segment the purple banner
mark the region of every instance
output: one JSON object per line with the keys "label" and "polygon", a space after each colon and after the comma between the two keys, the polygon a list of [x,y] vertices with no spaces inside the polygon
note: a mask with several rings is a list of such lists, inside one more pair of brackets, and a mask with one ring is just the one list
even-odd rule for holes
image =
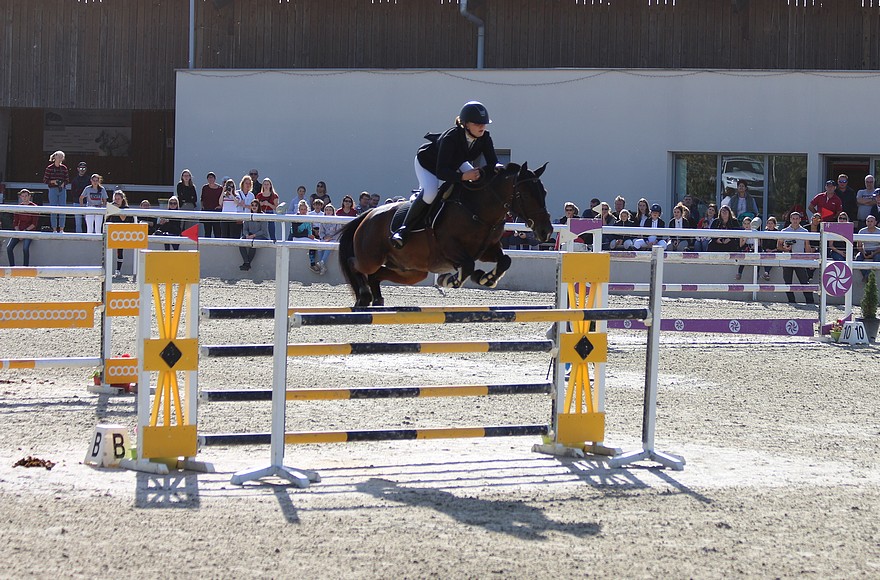
{"label": "purple banner", "polygon": [[[669,331],[703,333],[803,336],[814,336],[814,325],[818,321],[813,319],[720,319],[716,320],[702,319],[662,319],[661,324],[661,331]],[[609,329],[619,329],[646,330],[647,328],[642,321],[628,320],[608,321],[607,325]]]}

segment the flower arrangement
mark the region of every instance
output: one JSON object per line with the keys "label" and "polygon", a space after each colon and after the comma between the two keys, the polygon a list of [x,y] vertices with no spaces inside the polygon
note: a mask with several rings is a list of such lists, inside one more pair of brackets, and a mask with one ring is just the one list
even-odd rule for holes
{"label": "flower arrangement", "polygon": [[842,332],[843,326],[843,320],[837,320],[836,322],[832,323],[830,330],[831,333],[838,333]]}

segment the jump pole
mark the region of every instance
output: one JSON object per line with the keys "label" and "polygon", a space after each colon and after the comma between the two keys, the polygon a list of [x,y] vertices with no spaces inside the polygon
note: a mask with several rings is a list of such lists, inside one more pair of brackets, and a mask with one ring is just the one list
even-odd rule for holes
{"label": "jump pole", "polygon": [[276,266],[275,275],[276,285],[274,331],[272,407],[272,415],[270,445],[270,465],[241,471],[232,475],[231,484],[238,485],[268,477],[277,477],[288,481],[297,488],[307,488],[311,482],[320,482],[320,477],[317,472],[284,466],[285,444],[287,363],[289,288],[289,248],[283,245],[276,247]]}

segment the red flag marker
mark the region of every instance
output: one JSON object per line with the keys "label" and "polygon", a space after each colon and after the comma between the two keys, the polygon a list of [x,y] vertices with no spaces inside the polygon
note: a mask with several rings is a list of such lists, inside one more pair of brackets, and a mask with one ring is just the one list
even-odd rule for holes
{"label": "red flag marker", "polygon": [[192,240],[198,245],[198,230],[199,226],[197,224],[193,226],[182,231],[181,234],[184,237],[186,237]]}
{"label": "red flag marker", "polygon": [[826,220],[824,219],[834,215],[834,212],[824,207],[823,207],[821,208],[820,209],[820,215],[822,220]]}

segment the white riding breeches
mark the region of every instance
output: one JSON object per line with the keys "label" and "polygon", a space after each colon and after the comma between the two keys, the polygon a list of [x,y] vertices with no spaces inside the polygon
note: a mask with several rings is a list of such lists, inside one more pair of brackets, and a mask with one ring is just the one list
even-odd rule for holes
{"label": "white riding breeches", "polygon": [[[422,198],[425,203],[431,204],[435,200],[441,183],[439,178],[421,165],[416,157],[414,163],[415,171],[419,184],[421,190]],[[471,163],[465,161],[459,168],[462,173],[474,169]]]}

